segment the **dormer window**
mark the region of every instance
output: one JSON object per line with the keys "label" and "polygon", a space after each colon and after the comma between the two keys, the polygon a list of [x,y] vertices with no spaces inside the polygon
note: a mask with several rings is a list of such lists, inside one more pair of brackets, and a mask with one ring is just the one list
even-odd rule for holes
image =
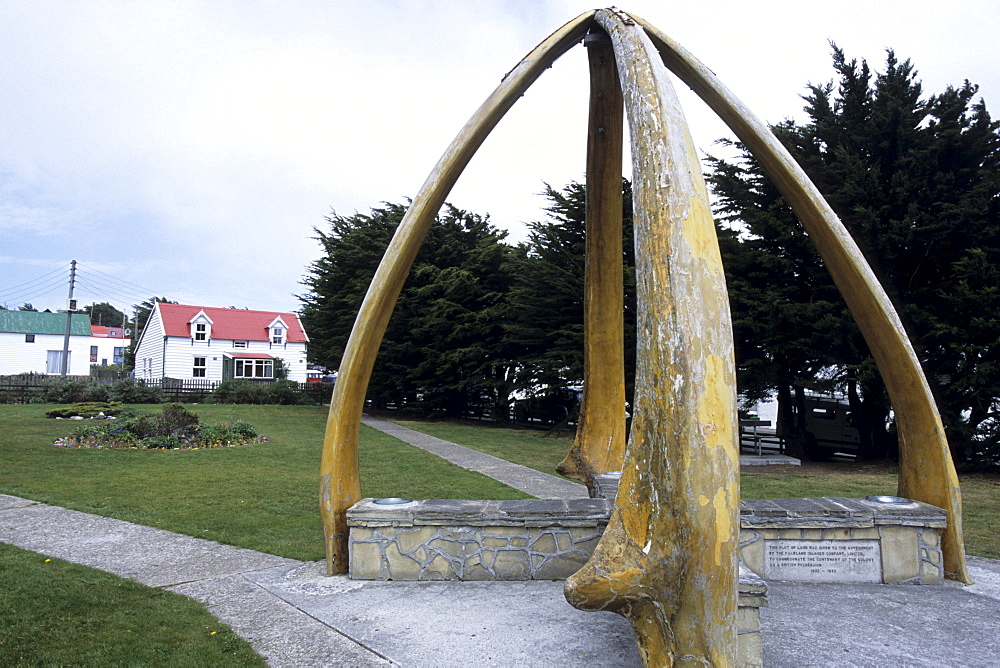
{"label": "dormer window", "polygon": [[188,322],[190,329],[190,334],[193,342],[210,342],[212,335],[212,328],[213,322],[204,311],[201,311]]}
{"label": "dormer window", "polygon": [[287,334],[287,324],[279,317],[273,320],[268,326],[269,334],[271,345],[285,345]]}

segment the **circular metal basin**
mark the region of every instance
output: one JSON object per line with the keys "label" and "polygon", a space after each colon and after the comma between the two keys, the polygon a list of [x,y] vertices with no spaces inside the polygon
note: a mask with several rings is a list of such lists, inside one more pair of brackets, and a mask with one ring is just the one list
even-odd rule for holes
{"label": "circular metal basin", "polygon": [[874,503],[887,504],[908,504],[913,502],[911,500],[903,497],[887,495],[873,495],[866,497],[866,501]]}
{"label": "circular metal basin", "polygon": [[389,497],[387,498],[382,498],[376,499],[372,502],[377,505],[400,505],[412,502],[412,499],[397,497]]}

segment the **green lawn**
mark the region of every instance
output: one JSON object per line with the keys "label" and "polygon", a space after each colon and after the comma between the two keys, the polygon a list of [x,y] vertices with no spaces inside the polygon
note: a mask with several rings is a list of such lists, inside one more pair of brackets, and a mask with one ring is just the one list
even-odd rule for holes
{"label": "green lawn", "polygon": [[[67,435],[79,422],[45,418],[46,405],[0,406],[0,492],[302,560],[318,560],[325,554],[318,508],[319,464],[327,410],[317,407],[188,405],[207,424],[243,420],[254,424],[270,442],[233,448],[181,451],[66,449],[52,445],[54,438]],[[84,567],[0,544],[0,665],[175,665],[180,666],[265,665],[252,649],[195,601]],[[463,469],[363,426],[359,446],[363,495],[376,497],[521,499],[529,497],[490,478]],[[139,410],[156,413],[158,406],[135,406]]]}
{"label": "green lawn", "polygon": [[[188,405],[205,423],[217,424],[244,419],[269,438],[269,442],[232,448],[178,451],[72,449],[52,446],[53,440],[70,432],[78,422],[45,418],[44,413],[52,405],[0,406],[0,492],[301,560],[323,559],[324,545],[318,508],[319,466],[327,409],[317,406]],[[513,499],[527,496],[488,477],[466,470],[362,425],[359,448],[363,495],[372,497],[401,496],[412,498]],[[136,406],[140,410],[156,412],[157,406]]]}
{"label": "green lawn", "polygon": [[42,556],[0,542],[0,665],[9,666],[155,666],[262,666],[266,665],[247,643],[205,610],[204,606],[186,597],[146,586],[90,568]]}
{"label": "green lawn", "polygon": [[[776,472],[770,467],[762,467],[758,470],[744,470],[741,476],[741,489],[743,497],[763,499],[829,496],[861,497],[876,494],[895,494],[897,481],[896,473],[889,465],[844,463],[814,464],[807,463],[800,467],[782,467]],[[544,431],[490,428],[471,423],[394,420],[401,425],[552,474],[572,444],[572,437],[548,437]],[[1000,475],[968,474],[959,476],[963,493],[963,522],[967,553],[1000,560]]]}
{"label": "green lawn", "polygon": [[537,470],[556,476],[555,467],[566,455],[573,443],[573,433],[564,431],[559,436],[543,430],[515,428],[498,428],[470,422],[451,422],[392,419],[397,424],[501,458]]}

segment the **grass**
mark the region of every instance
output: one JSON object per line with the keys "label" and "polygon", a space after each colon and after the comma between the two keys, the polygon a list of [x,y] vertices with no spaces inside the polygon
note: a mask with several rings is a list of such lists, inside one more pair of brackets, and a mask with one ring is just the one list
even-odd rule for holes
{"label": "grass", "polygon": [[245,641],[207,612],[204,606],[186,597],[149,587],[90,568],[55,559],[0,543],[0,589],[3,593],[0,609],[0,664],[7,666],[64,665],[247,666],[267,665]]}
{"label": "grass", "polygon": [[[190,405],[204,423],[217,424],[245,420],[269,437],[269,442],[232,448],[177,451],[68,449],[52,445],[54,439],[68,434],[79,423],[45,418],[43,405],[0,406],[0,492],[301,560],[316,560],[325,556],[318,507],[319,463],[327,410],[316,407]],[[264,665],[252,649],[193,600],[84,567],[0,544],[0,665]],[[363,495],[370,496],[405,496],[413,498],[516,499],[529,497],[488,477],[470,472],[362,425],[359,448]],[[135,406],[150,413],[156,406]]]}
{"label": "grass", "polygon": [[[743,497],[762,499],[831,496],[854,497],[896,493],[897,477],[895,469],[889,464],[837,463],[805,463],[800,467],[762,467],[762,471],[744,468],[741,477],[741,489]],[[551,474],[573,444],[569,436],[553,437],[539,431],[485,427],[472,423],[395,420],[401,425],[478,450]],[[1000,560],[1000,474],[964,474],[959,476],[963,494],[963,526],[967,553]]]}
{"label": "grass", "polygon": [[[240,420],[252,423],[270,442],[231,448],[177,451],[70,449],[52,446],[54,438],[65,435],[78,423],[44,418],[44,411],[52,406],[32,405],[21,406],[1,405],[0,410],[0,492],[301,560],[316,560],[324,557],[318,502],[320,456],[327,411],[317,406],[187,405],[204,423],[217,424]],[[483,475],[470,472],[363,425],[359,447],[363,496],[403,496],[411,498],[503,499],[528,498],[524,494]],[[137,407],[149,411],[157,407]]]}
{"label": "grass", "polygon": [[397,424],[446,440],[555,476],[555,467],[566,455],[573,443],[572,431],[556,435],[541,430],[491,427],[469,422],[450,422],[392,419]]}

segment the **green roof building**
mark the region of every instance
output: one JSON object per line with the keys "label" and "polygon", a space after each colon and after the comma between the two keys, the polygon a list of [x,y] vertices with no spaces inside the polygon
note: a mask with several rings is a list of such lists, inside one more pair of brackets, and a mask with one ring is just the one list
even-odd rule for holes
{"label": "green roof building", "polygon": [[[24,373],[36,373],[57,375],[61,373],[65,331],[67,318],[65,313],[0,310],[0,375],[12,375]],[[81,313],[71,315],[68,374],[85,376],[90,374],[91,330],[89,316]]]}

